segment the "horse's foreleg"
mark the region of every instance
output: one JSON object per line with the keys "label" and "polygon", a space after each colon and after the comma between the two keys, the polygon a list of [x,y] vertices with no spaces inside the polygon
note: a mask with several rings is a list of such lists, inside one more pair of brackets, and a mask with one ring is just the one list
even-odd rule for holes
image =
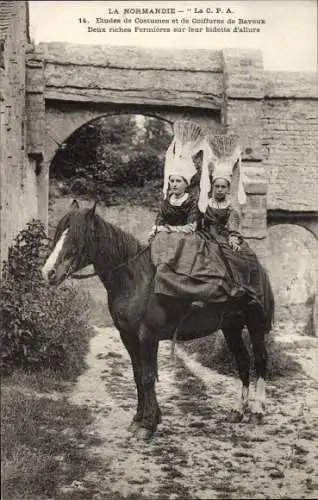
{"label": "horse's foreleg", "polygon": [[137,432],[137,436],[148,440],[153,435],[156,430],[157,426],[161,419],[161,413],[157,402],[155,388],[155,384],[157,373],[157,364],[158,338],[151,333],[146,326],[141,326],[139,334],[140,357],[141,369],[141,384],[143,399],[143,412],[142,419],[140,422],[140,428]]}
{"label": "horse's foreleg", "polygon": [[125,335],[121,334],[121,338],[130,356],[131,360],[135,383],[137,391],[137,409],[132,421],[128,429],[133,433],[138,427],[142,419],[143,413],[143,391],[141,381],[141,368],[139,350],[139,342],[137,337],[129,336],[127,339]]}
{"label": "horse's foreleg", "polygon": [[132,421],[128,428],[132,433],[139,427],[142,420],[143,414],[144,397],[143,396],[143,388],[141,382],[141,369],[140,362],[132,357],[132,364],[135,382],[137,390],[137,409]]}
{"label": "horse's foreleg", "polygon": [[233,421],[241,421],[244,415],[248,411],[249,405],[249,392],[250,370],[250,358],[242,338],[242,325],[232,325],[222,330],[229,348],[235,359],[238,368],[240,379],[242,383],[242,390],[238,404],[231,411]]}
{"label": "horse's foreleg", "polygon": [[265,331],[262,324],[256,324],[257,320],[249,323],[249,331],[254,354],[256,377],[256,388],[255,401],[252,406],[251,411],[252,417],[258,421],[261,421],[264,415],[265,405],[265,381],[267,366],[267,354],[264,337],[265,335]]}

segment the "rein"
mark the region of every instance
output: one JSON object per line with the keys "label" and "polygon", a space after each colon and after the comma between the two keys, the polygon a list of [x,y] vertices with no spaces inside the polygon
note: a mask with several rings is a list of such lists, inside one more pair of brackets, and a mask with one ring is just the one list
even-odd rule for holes
{"label": "rein", "polygon": [[[120,269],[125,267],[134,261],[143,254],[149,249],[149,245],[147,245],[147,246],[138,252],[135,256],[128,260],[120,264],[114,268],[110,270],[111,273],[116,272]],[[85,279],[96,276],[97,274],[95,271],[94,273],[82,274],[71,274],[69,277],[73,279]]]}
{"label": "rein", "polygon": [[75,279],[85,279],[96,276],[97,275],[95,271],[94,273],[82,274],[73,274],[69,276],[70,278]]}

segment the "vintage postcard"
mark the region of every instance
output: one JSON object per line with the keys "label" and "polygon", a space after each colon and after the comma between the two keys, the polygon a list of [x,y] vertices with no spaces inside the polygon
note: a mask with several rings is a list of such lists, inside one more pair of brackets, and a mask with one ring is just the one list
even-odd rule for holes
{"label": "vintage postcard", "polygon": [[318,494],[317,426],[318,422],[318,301],[317,26],[317,4],[314,0],[106,1],[0,1],[0,336],[0,371],[3,376],[2,407],[2,499],[137,499],[316,498]]}

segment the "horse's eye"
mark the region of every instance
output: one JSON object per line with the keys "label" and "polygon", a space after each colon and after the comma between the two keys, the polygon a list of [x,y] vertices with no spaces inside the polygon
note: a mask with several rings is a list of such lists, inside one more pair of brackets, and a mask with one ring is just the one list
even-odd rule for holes
{"label": "horse's eye", "polygon": [[69,259],[73,257],[73,253],[71,249],[65,249],[64,253],[64,257],[67,259]]}

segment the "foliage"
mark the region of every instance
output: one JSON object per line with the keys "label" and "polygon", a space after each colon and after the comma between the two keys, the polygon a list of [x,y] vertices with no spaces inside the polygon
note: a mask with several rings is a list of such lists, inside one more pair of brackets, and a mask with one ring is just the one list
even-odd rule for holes
{"label": "foliage", "polygon": [[85,195],[102,200],[108,204],[116,204],[128,195],[136,198],[136,203],[149,206],[148,202],[154,197],[157,202],[158,194],[155,189],[162,183],[163,176],[164,156],[171,140],[171,132],[166,122],[152,117],[143,117],[132,115],[117,115],[104,117],[85,126],[70,137],[65,144],[64,148],[58,151],[51,166],[51,176],[56,179],[64,180],[63,194]]}
{"label": "foliage", "polygon": [[26,229],[19,233],[14,244],[9,251],[8,261],[4,263],[1,284],[0,307],[0,337],[1,341],[0,358],[0,370],[2,374],[10,373],[17,367],[31,369],[50,368],[54,370],[59,370],[66,374],[74,374],[83,366],[83,358],[86,352],[89,333],[86,324],[85,309],[85,302],[73,286],[62,286],[58,288],[49,288],[41,277],[41,266],[48,251],[49,243],[41,222],[33,220]]}

